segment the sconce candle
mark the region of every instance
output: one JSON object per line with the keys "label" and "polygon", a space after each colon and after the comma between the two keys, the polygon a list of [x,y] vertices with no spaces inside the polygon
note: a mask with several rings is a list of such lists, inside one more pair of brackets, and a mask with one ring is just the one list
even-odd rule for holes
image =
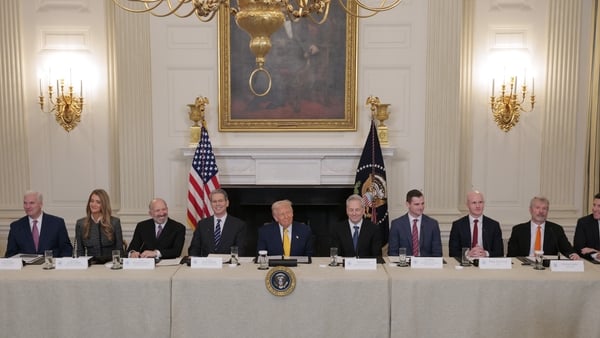
{"label": "sconce candle", "polygon": [[517,93],[519,90],[517,76],[511,76],[508,91],[504,82],[501,86],[499,96],[495,97],[495,79],[492,79],[492,95],[490,98],[490,103],[493,116],[495,121],[500,129],[507,132],[518,123],[521,112],[531,112],[534,108],[535,101],[534,88],[534,83],[532,79],[532,93],[530,97],[530,108],[526,110],[523,106],[527,93],[527,86],[525,81],[521,88],[521,97],[519,98]]}
{"label": "sconce candle", "polygon": [[[45,98],[41,87],[42,79],[40,79],[40,93],[39,100],[40,110],[45,113],[54,113],[56,121],[68,132],[74,129],[81,120],[81,115],[83,107],[82,84],[82,79],[80,82],[80,96],[78,97],[74,94],[72,82],[69,84],[67,92],[66,94],[64,90],[65,83],[64,79],[56,80],[56,95],[54,98],[54,89],[49,79],[48,92],[48,97]],[[50,109],[48,110],[43,109],[46,102],[50,104]]]}

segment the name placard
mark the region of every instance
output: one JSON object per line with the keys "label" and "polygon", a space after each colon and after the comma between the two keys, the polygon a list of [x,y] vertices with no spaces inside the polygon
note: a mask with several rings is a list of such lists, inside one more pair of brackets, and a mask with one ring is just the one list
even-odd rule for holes
{"label": "name placard", "polygon": [[483,258],[479,258],[479,268],[482,269],[512,269],[512,262],[511,258],[497,258],[481,257]]}
{"label": "name placard", "polygon": [[55,268],[58,270],[81,270],[88,269],[89,264],[88,263],[88,258],[86,257],[73,258],[69,257],[61,257],[55,259]]}
{"label": "name placard", "polygon": [[154,258],[124,258],[122,259],[123,263],[123,269],[128,270],[126,269],[135,270],[150,270],[155,268],[155,262]]}
{"label": "name placard", "polygon": [[556,272],[584,272],[584,262],[581,260],[550,260],[550,267],[551,271]]}
{"label": "name placard", "polygon": [[377,266],[377,263],[375,258],[345,258],[345,262],[344,266],[346,270],[376,270]]}
{"label": "name placard", "polygon": [[0,270],[18,270],[22,269],[23,265],[23,262],[21,258],[0,258]]}
{"label": "name placard", "polygon": [[443,267],[443,258],[441,257],[412,257],[411,260],[411,268],[418,269],[442,269]]}
{"label": "name placard", "polygon": [[191,268],[202,269],[221,269],[223,265],[223,259],[220,257],[191,257],[191,262],[190,266]]}

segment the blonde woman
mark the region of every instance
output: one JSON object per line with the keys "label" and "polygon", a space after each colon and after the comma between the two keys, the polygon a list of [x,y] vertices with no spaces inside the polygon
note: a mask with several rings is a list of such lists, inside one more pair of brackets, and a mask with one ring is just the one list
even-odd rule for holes
{"label": "blonde woman", "polygon": [[77,251],[80,256],[110,257],[113,250],[120,250],[123,255],[123,243],[121,226],[119,218],[112,216],[110,201],[107,192],[101,189],[95,189],[91,193],[88,199],[86,210],[86,217],[77,220],[76,225],[76,229]]}

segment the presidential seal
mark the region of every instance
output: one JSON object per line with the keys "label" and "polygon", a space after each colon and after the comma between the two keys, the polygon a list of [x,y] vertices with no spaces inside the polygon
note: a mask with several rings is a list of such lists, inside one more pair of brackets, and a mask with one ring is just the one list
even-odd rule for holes
{"label": "presidential seal", "polygon": [[295,275],[291,269],[287,267],[281,266],[277,266],[270,269],[266,276],[265,281],[266,287],[268,291],[272,294],[276,296],[286,296],[292,293],[295,288],[296,284],[296,280]]}

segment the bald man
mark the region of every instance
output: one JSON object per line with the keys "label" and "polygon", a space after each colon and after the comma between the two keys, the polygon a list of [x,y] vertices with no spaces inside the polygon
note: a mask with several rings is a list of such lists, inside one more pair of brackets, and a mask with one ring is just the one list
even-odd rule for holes
{"label": "bald man", "polygon": [[149,205],[149,214],[151,218],[137,224],[134,233],[132,240],[127,250],[130,258],[146,258],[165,259],[176,258],[180,256],[185,240],[185,226],[182,224],[169,218],[167,204],[162,198],[154,198]]}
{"label": "bald man", "polygon": [[482,193],[478,191],[472,191],[467,193],[466,204],[469,214],[453,222],[451,229],[449,241],[449,255],[452,257],[461,257],[462,253],[462,248],[470,247],[469,257],[500,257],[504,256],[504,250],[500,225],[497,221],[483,215],[484,207],[484,197]]}

